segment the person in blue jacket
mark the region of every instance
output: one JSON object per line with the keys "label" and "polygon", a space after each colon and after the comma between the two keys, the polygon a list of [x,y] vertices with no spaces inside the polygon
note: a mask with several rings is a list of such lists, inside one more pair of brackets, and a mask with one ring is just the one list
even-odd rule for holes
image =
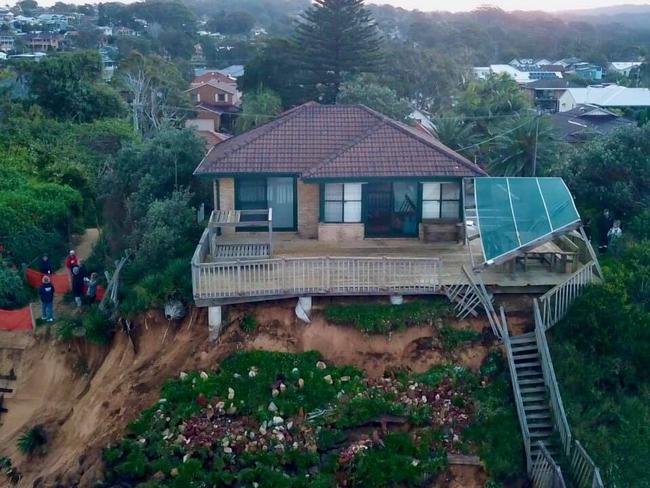
{"label": "person in blue jacket", "polygon": [[42,319],[48,322],[53,322],[54,320],[53,308],[54,298],[54,294],[55,290],[53,285],[48,275],[42,278],[42,283],[39,288],[39,294],[41,302],[42,308]]}

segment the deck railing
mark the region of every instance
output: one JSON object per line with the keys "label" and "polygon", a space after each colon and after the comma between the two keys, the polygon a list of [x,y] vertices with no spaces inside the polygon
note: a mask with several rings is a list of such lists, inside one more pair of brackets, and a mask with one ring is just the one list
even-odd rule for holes
{"label": "deck railing", "polygon": [[566,314],[570,306],[574,301],[582,292],[584,288],[595,282],[597,278],[595,277],[596,263],[592,261],[583,266],[564,281],[550,290],[539,298],[540,318],[544,329],[547,330],[561,320]]}
{"label": "deck railing", "polygon": [[591,458],[581,444],[576,440],[573,447],[573,451],[570,458],[571,471],[575,482],[578,488],[604,488],[604,484],[601,477],[600,472]]}
{"label": "deck railing", "polygon": [[341,257],[296,257],[225,261],[207,263],[200,259],[205,253],[199,249],[204,241],[203,237],[192,263],[192,275],[195,300],[236,301],[243,298],[266,297],[286,297],[325,294],[333,295],[378,294],[428,294],[437,292],[440,288],[441,261],[437,258]]}
{"label": "deck railing", "polygon": [[560,467],[555,461],[547,450],[543,443],[539,441],[539,449],[538,454],[531,469],[530,476],[533,488],[567,488]]}

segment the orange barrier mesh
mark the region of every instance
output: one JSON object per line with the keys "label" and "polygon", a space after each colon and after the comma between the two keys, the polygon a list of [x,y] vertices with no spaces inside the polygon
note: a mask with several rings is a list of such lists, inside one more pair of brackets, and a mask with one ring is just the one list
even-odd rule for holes
{"label": "orange barrier mesh", "polygon": [[[55,274],[49,275],[52,283],[55,289],[55,294],[65,294],[71,290],[69,279],[67,273],[63,273],[59,274]],[[28,268],[26,271],[26,279],[29,285],[37,289],[41,285],[44,274]]]}
{"label": "orange barrier mesh", "polygon": [[0,309],[0,330],[29,330],[33,329],[33,319],[30,306],[27,306],[18,310],[6,310]]}

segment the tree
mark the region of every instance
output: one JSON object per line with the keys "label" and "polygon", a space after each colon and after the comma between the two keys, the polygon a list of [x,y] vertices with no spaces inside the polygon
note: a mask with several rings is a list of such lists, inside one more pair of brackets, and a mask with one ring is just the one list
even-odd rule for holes
{"label": "tree", "polygon": [[493,176],[532,176],[540,174],[540,169],[550,167],[557,157],[557,144],[553,132],[553,128],[548,118],[537,116],[525,116],[521,118],[514,118],[505,124],[499,124],[493,128],[498,131],[488,147],[487,155],[490,172]]}
{"label": "tree", "polygon": [[[465,121],[462,117],[454,116],[453,113],[443,113],[440,117],[433,120],[435,127],[436,135],[441,142],[450,148],[457,151],[478,142],[474,123]],[[461,151],[469,155],[473,152],[471,151]]]}
{"label": "tree", "polygon": [[176,124],[187,116],[191,109],[188,98],[184,92],[187,83],[179,71],[175,64],[156,55],[143,55],[134,51],[129,57],[121,62],[115,75],[115,82],[130,94],[133,124],[136,131],[146,134],[159,130],[164,127]]}
{"label": "tree", "polygon": [[243,98],[242,111],[239,115],[236,122],[236,130],[238,134],[244,132],[269,121],[281,111],[282,107],[280,98],[270,90],[258,89],[256,92],[245,94]]}
{"label": "tree", "polygon": [[222,11],[207,21],[206,28],[211,32],[217,32],[226,35],[248,34],[255,24],[255,19],[250,13],[241,11],[228,12]]}
{"label": "tree", "polygon": [[408,101],[404,98],[400,98],[394,90],[378,83],[377,78],[370,75],[359,75],[341,85],[341,89],[337,98],[337,103],[342,104],[363,104],[393,119],[400,121],[406,121],[411,113],[412,109]]}
{"label": "tree", "polygon": [[30,91],[36,102],[54,116],[63,119],[75,119],[82,122],[91,121],[101,117],[116,117],[124,113],[124,104],[119,94],[102,81],[103,67],[99,53],[90,51],[82,51],[71,53],[64,53],[46,57],[40,62],[32,65],[28,75]]}
{"label": "tree", "polygon": [[36,0],[22,0],[16,3],[20,8],[24,16],[31,16],[39,6]]}
{"label": "tree", "polygon": [[606,137],[595,140],[581,147],[559,172],[574,193],[580,206],[601,212],[608,207],[617,218],[629,219],[650,206],[650,123],[644,126],[619,130]]}
{"label": "tree", "polygon": [[383,62],[381,53],[382,41],[374,20],[362,0],[316,0],[314,4],[298,18],[294,35],[294,43],[297,47],[296,55],[300,68],[304,71],[305,77],[304,82],[307,87],[318,87],[322,93],[322,101],[326,103],[335,103],[345,76],[377,71]]}
{"label": "tree", "polygon": [[238,79],[238,86],[245,93],[253,92],[261,88],[269,89],[277,94],[281,99],[283,108],[289,108],[310,99],[315,97],[315,91],[309,92],[300,82],[299,67],[294,55],[295,48],[289,39],[273,38],[258,45],[256,53],[246,65],[246,69],[243,76]]}

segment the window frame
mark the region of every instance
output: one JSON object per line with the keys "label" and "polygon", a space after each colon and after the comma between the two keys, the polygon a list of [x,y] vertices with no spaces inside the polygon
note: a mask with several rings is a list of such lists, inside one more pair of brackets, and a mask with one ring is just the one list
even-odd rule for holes
{"label": "window frame", "polygon": [[[326,224],[363,224],[363,187],[361,182],[331,182],[329,183],[322,183],[320,186],[321,201],[320,222]],[[345,206],[348,202],[352,203],[353,202],[358,203],[360,208],[358,221],[345,221]],[[340,203],[341,220],[326,220],[326,209],[327,203]],[[341,185],[341,195],[340,199],[327,199],[326,186],[328,185]],[[346,199],[346,185],[359,185],[359,199]]]}
{"label": "window frame", "polygon": [[[420,221],[425,222],[458,221],[462,221],[462,213],[463,209],[462,205],[462,182],[456,181],[426,181],[420,183]],[[456,217],[442,217],[443,206],[443,202],[457,202],[458,206],[458,213]],[[440,185],[440,189],[439,198],[435,199],[425,198],[425,184],[436,184]],[[438,217],[424,217],[425,202],[438,202]],[[449,198],[443,198],[443,185],[450,185],[448,184],[456,185],[458,190],[458,198],[451,199]]]}

